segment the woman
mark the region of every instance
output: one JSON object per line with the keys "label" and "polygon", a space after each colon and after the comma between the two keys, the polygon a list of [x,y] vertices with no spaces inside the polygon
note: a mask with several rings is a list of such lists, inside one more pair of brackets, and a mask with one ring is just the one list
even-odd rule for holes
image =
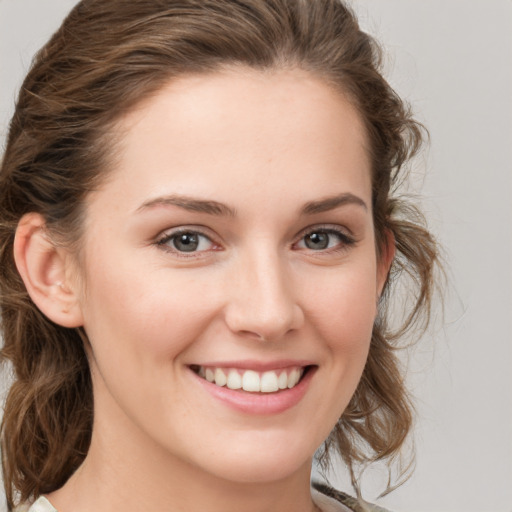
{"label": "woman", "polygon": [[[322,445],[322,460],[337,452],[351,472],[357,492],[356,468],[374,460],[396,460],[411,426],[411,410],[396,356],[397,338],[412,326],[427,321],[437,250],[416,209],[390,195],[407,160],[421,145],[421,129],[378,71],[379,51],[345,6],[335,0],[191,0],[175,1],[84,0],[78,4],[37,58],[23,85],[11,126],[0,175],[2,356],[13,364],[16,377],[8,395],[2,428],[4,477],[9,507],[35,502],[30,511],[186,510],[191,511],[365,510],[365,503],[322,486],[311,491],[309,483],[313,454]],[[399,329],[390,330],[385,310],[394,281],[404,268],[417,287],[411,307]]]}

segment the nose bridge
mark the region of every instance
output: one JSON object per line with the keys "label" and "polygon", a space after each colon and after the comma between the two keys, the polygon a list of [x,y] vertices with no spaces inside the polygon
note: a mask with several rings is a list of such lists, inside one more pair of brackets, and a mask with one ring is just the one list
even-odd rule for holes
{"label": "nose bridge", "polygon": [[301,325],[303,318],[302,312],[297,301],[293,279],[282,256],[277,249],[266,243],[260,243],[258,247],[247,251],[240,259],[238,263],[240,267],[238,274],[238,279],[234,281],[227,317],[228,324],[233,331],[250,335],[268,341],[277,339],[291,330],[297,329]]}

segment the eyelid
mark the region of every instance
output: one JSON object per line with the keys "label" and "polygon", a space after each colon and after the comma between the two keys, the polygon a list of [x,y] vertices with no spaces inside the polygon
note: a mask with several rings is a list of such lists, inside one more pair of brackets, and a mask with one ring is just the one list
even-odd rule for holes
{"label": "eyelid", "polygon": [[[168,228],[155,237],[154,241],[154,245],[164,251],[185,259],[195,258],[203,256],[211,252],[222,250],[222,245],[216,240],[218,237],[211,233],[210,229],[203,226],[193,225],[182,225],[172,228]],[[346,250],[349,246],[354,245],[357,241],[348,228],[335,224],[315,224],[302,229],[296,236],[291,248],[296,248],[297,244],[308,234],[316,232],[323,232],[339,236],[340,242],[337,246],[321,250],[316,251],[306,248],[298,248],[298,249],[315,253],[322,254]],[[166,244],[173,238],[184,233],[194,233],[209,240],[213,247],[206,250],[186,252],[180,251]]]}
{"label": "eyelid", "polygon": [[301,230],[296,236],[297,240],[298,239],[310,233],[316,231],[329,231],[338,233],[343,236],[349,238],[356,240],[350,229],[344,226],[337,224],[321,223],[319,224],[313,224],[306,227]]}
{"label": "eyelid", "polygon": [[[211,234],[210,230],[201,226],[193,225],[189,226],[185,225],[181,225],[174,228],[170,228],[163,231],[155,238],[154,246],[155,245],[166,252],[171,253],[181,258],[196,258],[209,252],[219,250],[221,246],[220,245]],[[199,251],[193,251],[189,253],[183,252],[166,245],[168,241],[172,240],[175,237],[187,233],[196,234],[209,240],[214,247],[215,248]]]}
{"label": "eyelid", "polygon": [[[342,242],[339,247],[316,251],[311,250],[312,252],[325,253],[330,251],[334,252],[346,249],[347,246],[354,245],[357,241],[349,229],[335,224],[317,224],[305,228],[297,235],[296,240],[293,244],[293,246],[297,245],[306,235],[316,232],[322,232],[334,234],[339,236]],[[305,250],[310,250],[306,248]]]}

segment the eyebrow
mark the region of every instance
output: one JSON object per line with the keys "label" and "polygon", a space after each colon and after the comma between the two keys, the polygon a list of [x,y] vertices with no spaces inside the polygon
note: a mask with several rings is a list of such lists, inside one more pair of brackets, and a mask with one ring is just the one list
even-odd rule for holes
{"label": "eyebrow", "polygon": [[351,204],[359,205],[367,211],[368,211],[368,205],[359,197],[350,193],[345,193],[329,197],[316,201],[307,202],[302,209],[302,215],[311,215],[329,211],[338,207]]}
{"label": "eyebrow", "polygon": [[232,217],[236,216],[236,211],[225,204],[210,200],[204,200],[186,196],[176,195],[169,195],[155,198],[145,202],[136,210],[139,212],[151,208],[161,206],[176,206],[192,212],[206,213],[207,214],[221,216],[228,216]]}
{"label": "eyebrow", "polygon": [[[236,210],[222,203],[212,200],[205,200],[187,196],[175,195],[169,195],[152,199],[145,202],[137,209],[137,212],[160,206],[176,206],[192,212],[206,213],[210,215],[236,217]],[[319,200],[306,203],[301,210],[301,215],[312,215],[332,210],[338,207],[351,204],[359,205],[366,210],[368,210],[366,203],[359,197],[350,193],[345,193],[333,196]]]}

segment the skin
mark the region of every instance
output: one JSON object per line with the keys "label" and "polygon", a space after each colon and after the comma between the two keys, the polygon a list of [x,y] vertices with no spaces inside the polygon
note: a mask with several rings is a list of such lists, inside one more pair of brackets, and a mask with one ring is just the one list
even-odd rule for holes
{"label": "skin", "polygon": [[[95,510],[251,511],[314,510],[308,487],[312,457],[347,405],[359,381],[368,353],[377,299],[386,278],[392,253],[377,261],[371,206],[371,184],[365,133],[358,113],[342,95],[311,75],[296,70],[267,72],[238,69],[177,79],[137,107],[118,124],[122,139],[118,161],[105,184],[88,198],[80,268],[74,268],[60,247],[39,269],[56,299],[40,307],[63,324],[84,326],[90,341],[88,352],[94,388],[95,413],[92,443],[86,460],[64,487],[48,496],[59,512]],[[275,414],[251,414],[231,408],[207,392],[189,366],[242,359],[264,363],[286,360],[305,360],[315,368],[303,398],[292,407]],[[197,252],[180,253],[169,237],[179,228],[203,233]],[[175,204],[177,196],[221,203],[231,211],[223,214],[194,211]],[[26,218],[18,238],[18,254],[30,253],[31,233],[37,233],[37,217]],[[310,233],[323,233],[328,239],[328,248],[307,247]],[[345,199],[338,206],[315,212],[311,204],[341,196]],[[65,292],[66,307],[54,307]]]}

